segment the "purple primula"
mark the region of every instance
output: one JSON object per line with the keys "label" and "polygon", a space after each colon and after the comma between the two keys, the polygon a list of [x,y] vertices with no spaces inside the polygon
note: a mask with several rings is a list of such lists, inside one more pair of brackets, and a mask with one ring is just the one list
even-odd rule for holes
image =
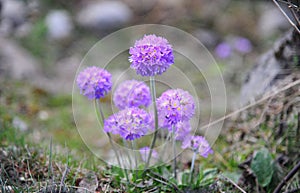
{"label": "purple primula", "polygon": [[152,124],[152,120],[150,115],[144,110],[136,107],[130,107],[132,108],[127,108],[116,113],[112,115],[107,119],[104,122],[104,131],[106,132],[110,132],[114,134],[118,134],[123,138],[126,140],[133,140],[141,137],[145,135],[149,131]]}
{"label": "purple primula", "polygon": [[243,54],[246,54],[252,51],[252,45],[250,41],[247,38],[239,37],[237,39],[236,37],[234,44],[234,48],[239,52]]}
{"label": "purple primula", "polygon": [[157,100],[157,106],[159,122],[160,127],[162,127],[167,128],[172,130],[172,128],[171,127],[181,121],[188,121],[191,119],[195,112],[195,106],[193,97],[186,91],[185,91],[181,89],[171,89],[173,90],[168,90],[163,93]]}
{"label": "purple primula", "polygon": [[131,68],[135,69],[137,74],[144,76],[151,76],[160,75],[168,69],[174,62],[174,57],[172,47],[169,43],[165,38],[154,35],[145,35],[142,39],[136,41],[134,46],[130,48],[129,53],[130,55],[129,60],[131,63]]}
{"label": "purple primula", "polygon": [[191,126],[189,121],[182,121],[178,122],[174,127],[175,127],[175,139],[178,140],[182,141],[188,136],[191,131]]}
{"label": "purple primula", "polygon": [[149,87],[143,82],[135,80],[127,80],[118,86],[114,93],[113,98],[114,103],[119,109],[123,109],[129,107],[142,107],[140,106],[148,107],[151,102],[151,96]]}
{"label": "purple primula", "polygon": [[111,89],[112,85],[111,78],[111,74],[107,71],[101,68],[94,66],[90,67],[88,67],[78,74],[76,82],[80,90],[80,93],[87,97],[89,100],[103,98]]}
{"label": "purple primula", "polygon": [[[150,152],[150,148],[147,146],[145,147],[144,147],[139,150],[141,157],[143,161],[146,161],[148,157]],[[158,157],[158,154],[156,150],[153,149],[152,151],[152,155],[151,156],[155,159],[159,158]]]}
{"label": "purple primula", "polygon": [[215,49],[215,53],[219,58],[224,59],[229,58],[231,55],[232,50],[230,45],[228,43],[224,42],[219,44],[218,44],[216,48]]}
{"label": "purple primula", "polygon": [[189,148],[196,153],[202,155],[200,156],[207,158],[209,154],[213,154],[213,151],[206,139],[202,136],[191,136],[189,137],[188,137],[183,141],[182,146],[183,149]]}

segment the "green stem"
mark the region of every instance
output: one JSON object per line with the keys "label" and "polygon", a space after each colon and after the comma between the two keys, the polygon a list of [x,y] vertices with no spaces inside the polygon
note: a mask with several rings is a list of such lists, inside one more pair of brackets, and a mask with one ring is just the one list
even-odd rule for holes
{"label": "green stem", "polygon": [[[96,108],[96,113],[98,121],[102,128],[103,126],[104,128],[104,120],[105,120],[103,112],[101,107],[100,100],[95,99],[94,102],[95,102],[94,104]],[[109,141],[116,156],[119,167],[122,168],[119,156],[117,151],[113,143],[112,138],[109,132],[107,132],[107,135],[109,139]],[[124,171],[128,184],[129,182],[129,180],[128,175],[126,169],[124,169]]]}
{"label": "green stem", "polygon": [[[128,159],[129,167],[132,168],[132,160],[130,154],[130,152],[129,154],[127,150],[126,152],[126,154]],[[124,138],[123,140],[123,143],[124,147],[127,147],[125,148],[129,150],[130,148],[126,140]]]}
{"label": "green stem", "polygon": [[173,157],[174,155],[173,164],[173,169],[175,181],[177,179],[176,164],[177,166],[176,159],[176,146],[175,131],[175,125],[172,125],[173,140]]}
{"label": "green stem", "polygon": [[169,143],[169,141],[171,137],[172,133],[171,135],[171,132],[167,132],[169,133],[166,135],[166,131],[169,131],[166,129],[161,130],[163,131],[163,139],[165,139],[165,141],[166,141],[161,154],[160,156],[160,160],[162,163],[163,159],[163,155],[164,157],[166,152],[167,146],[166,142],[167,143]]}
{"label": "green stem", "polygon": [[132,149],[134,152],[135,167],[134,168],[136,176],[137,177],[138,172],[137,171],[138,167],[137,169],[138,164],[137,159],[136,144],[134,140],[131,141]]}
{"label": "green stem", "polygon": [[152,76],[150,78],[150,86],[151,94],[153,105],[154,111],[155,127],[154,135],[150,146],[150,150],[145,167],[145,169],[147,169],[149,165],[152,154],[153,148],[154,148],[157,137],[158,131],[158,117],[157,113],[156,98],[155,82],[155,78],[156,77]]}
{"label": "green stem", "polygon": [[196,152],[194,152],[193,155],[191,166],[190,177],[189,182],[190,180],[191,185],[193,181],[193,175],[195,160],[196,156]]}

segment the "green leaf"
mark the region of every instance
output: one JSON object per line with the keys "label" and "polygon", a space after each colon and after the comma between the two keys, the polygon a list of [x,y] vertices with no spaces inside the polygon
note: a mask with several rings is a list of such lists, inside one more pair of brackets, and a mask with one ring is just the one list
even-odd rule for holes
{"label": "green leaf", "polygon": [[186,185],[190,184],[189,177],[190,179],[190,172],[186,171],[185,170],[182,174],[181,179],[181,183],[182,185]]}
{"label": "green leaf", "polygon": [[241,173],[235,172],[226,172],[222,173],[222,175],[232,180],[233,182],[238,183],[239,180],[241,176]]}
{"label": "green leaf", "polygon": [[197,184],[199,186],[205,186],[210,184],[214,182],[216,177],[217,177],[218,171],[218,169],[216,168],[212,168],[206,169],[202,171],[201,167],[200,170],[198,177]]}
{"label": "green leaf", "polygon": [[273,165],[274,163],[271,155],[269,151],[265,148],[255,152],[251,164],[251,168],[253,172],[257,178],[259,184],[263,187],[265,187],[270,184],[274,171],[274,167]]}

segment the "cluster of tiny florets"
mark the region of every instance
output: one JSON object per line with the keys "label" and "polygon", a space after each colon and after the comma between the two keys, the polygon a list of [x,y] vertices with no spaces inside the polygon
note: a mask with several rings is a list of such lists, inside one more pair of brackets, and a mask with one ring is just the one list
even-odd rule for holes
{"label": "cluster of tiny florets", "polygon": [[168,69],[174,62],[174,57],[172,47],[166,39],[162,37],[158,37],[155,35],[146,35],[141,39],[136,41],[134,46],[130,48],[129,53],[130,55],[129,60],[131,63],[131,68],[135,69],[137,74],[144,76],[151,76],[160,75]]}
{"label": "cluster of tiny florets", "polygon": [[113,98],[114,103],[119,109],[123,109],[129,107],[142,107],[140,106],[148,107],[151,102],[151,96],[149,87],[143,82],[135,80],[126,80],[118,86],[114,93]]}
{"label": "cluster of tiny florets", "polygon": [[114,134],[118,134],[123,138],[126,140],[133,140],[141,137],[145,135],[146,135],[150,128],[152,119],[150,115],[144,110],[136,107],[130,107],[132,108],[127,108],[116,113],[112,115],[107,119],[105,120],[104,125],[104,131],[106,132],[110,132]]}
{"label": "cluster of tiny florets", "polygon": [[213,151],[210,146],[206,139],[202,136],[189,136],[183,141],[182,146],[183,149],[189,148],[196,153],[201,155],[201,156],[206,158],[208,155],[213,153]]}
{"label": "cluster of tiny florets", "polygon": [[157,107],[160,126],[169,128],[181,121],[188,121],[191,119],[195,112],[195,106],[193,98],[188,92],[181,89],[174,89],[172,90],[168,90],[163,93],[157,100]]}
{"label": "cluster of tiny florets", "polygon": [[111,78],[111,74],[107,71],[101,68],[94,66],[90,67],[88,67],[78,74],[76,82],[80,90],[80,93],[87,97],[89,99],[98,99],[104,97],[111,89],[112,85]]}
{"label": "cluster of tiny florets", "polygon": [[[183,141],[190,133],[192,129],[191,128],[190,122],[188,121],[182,121],[178,122],[175,126],[174,124],[175,135],[176,136],[174,136],[176,140],[178,140]],[[169,127],[169,131],[171,131],[170,129]]]}

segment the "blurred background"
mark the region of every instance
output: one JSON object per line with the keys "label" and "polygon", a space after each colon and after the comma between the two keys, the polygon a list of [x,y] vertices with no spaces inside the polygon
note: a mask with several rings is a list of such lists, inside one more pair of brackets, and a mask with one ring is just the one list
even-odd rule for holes
{"label": "blurred background", "polygon": [[[216,0],[212,1],[198,0],[78,0],[0,0],[0,105],[0,115],[2,119],[11,121],[18,131],[28,133],[33,142],[42,142],[52,136],[54,141],[80,151],[86,148],[80,138],[75,126],[72,114],[72,100],[71,96],[74,78],[81,61],[89,49],[103,37],[124,27],[141,24],[163,24],[176,27],[191,34],[202,42],[213,55],[221,71],[225,81],[228,99],[228,113],[241,103],[240,96],[240,91],[247,76],[247,72],[253,68],[259,56],[272,48],[275,41],[292,27],[272,1],[260,1]],[[2,133],[1,137],[4,143],[8,136]],[[208,96],[203,96],[203,100]]]}

